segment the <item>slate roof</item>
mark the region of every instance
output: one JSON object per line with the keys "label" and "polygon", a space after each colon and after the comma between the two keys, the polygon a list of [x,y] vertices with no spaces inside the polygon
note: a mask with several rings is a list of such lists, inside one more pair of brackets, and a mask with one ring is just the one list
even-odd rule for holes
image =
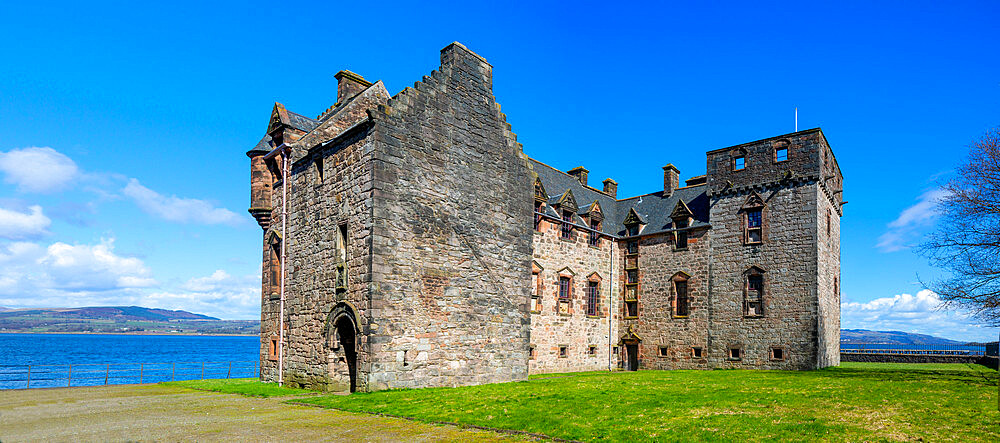
{"label": "slate roof", "polygon": [[307,133],[316,128],[322,121],[317,120],[289,111],[288,112],[287,112],[291,126]]}
{"label": "slate roof", "polygon": [[[590,206],[595,200],[600,204],[604,217],[601,228],[602,232],[615,236],[625,236],[625,228],[623,222],[632,208],[647,224],[641,234],[646,235],[673,230],[671,215],[678,201],[682,200],[693,213],[691,228],[709,226],[708,187],[704,184],[679,188],[665,198],[662,191],[625,199],[617,200],[597,189],[581,184],[577,178],[538,161],[529,158],[533,170],[538,176],[549,198],[546,207],[546,214],[557,218],[561,218],[552,207],[567,190],[571,191],[581,211]],[[575,219],[578,224],[585,224],[580,216],[576,214]]]}

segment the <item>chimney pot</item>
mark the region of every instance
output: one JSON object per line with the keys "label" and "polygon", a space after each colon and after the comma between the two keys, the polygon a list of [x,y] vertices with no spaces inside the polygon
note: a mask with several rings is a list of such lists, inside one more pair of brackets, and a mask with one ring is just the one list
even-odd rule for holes
{"label": "chimney pot", "polygon": [[589,171],[582,166],[577,166],[579,167],[574,168],[567,172],[569,175],[573,176],[579,180],[582,185],[586,186],[587,184]]}
{"label": "chimney pot", "polygon": [[617,182],[610,178],[606,178],[603,182],[604,186],[603,191],[604,193],[609,195],[613,198],[617,199]]}
{"label": "chimney pot", "polygon": [[664,196],[670,196],[679,186],[679,171],[673,164],[669,164],[663,167],[664,175]]}

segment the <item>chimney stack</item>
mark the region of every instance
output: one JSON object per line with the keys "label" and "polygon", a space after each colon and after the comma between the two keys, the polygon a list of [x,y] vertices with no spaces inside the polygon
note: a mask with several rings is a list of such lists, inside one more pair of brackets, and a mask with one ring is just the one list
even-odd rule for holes
{"label": "chimney stack", "polygon": [[361,76],[348,70],[342,70],[334,75],[338,82],[337,104],[343,103],[368,88],[372,83],[366,80]]}
{"label": "chimney stack", "polygon": [[604,193],[609,195],[613,198],[617,199],[617,182],[610,178],[606,178],[603,182],[604,186],[603,191]]}
{"label": "chimney stack", "polygon": [[664,175],[664,196],[670,196],[679,186],[679,171],[673,164],[669,164],[663,167]]}
{"label": "chimney stack", "polygon": [[570,175],[576,178],[585,186],[587,185],[589,171],[582,166],[579,166],[574,168],[567,172]]}

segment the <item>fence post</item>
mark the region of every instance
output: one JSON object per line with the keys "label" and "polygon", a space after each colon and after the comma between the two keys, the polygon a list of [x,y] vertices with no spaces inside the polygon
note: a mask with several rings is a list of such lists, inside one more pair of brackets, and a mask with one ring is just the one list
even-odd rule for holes
{"label": "fence post", "polygon": [[229,379],[231,374],[232,365],[232,361],[230,361],[228,365],[227,376],[226,378]]}
{"label": "fence post", "polygon": [[110,364],[108,364],[107,363],[106,368],[105,385],[108,385],[109,377]]}
{"label": "fence post", "polygon": [[68,374],[68,378],[67,387],[70,387],[71,385],[72,373],[72,364],[69,365]]}
{"label": "fence post", "polygon": [[173,365],[172,366],[171,381],[174,381],[175,379],[175,374],[176,362],[175,362],[171,364]]}
{"label": "fence post", "polygon": [[205,363],[203,360],[201,370],[201,374],[200,379],[203,380],[204,380],[204,373],[205,367]]}
{"label": "fence post", "polygon": [[30,389],[31,371],[31,366],[29,363],[28,367],[27,378],[27,382],[26,389]]}
{"label": "fence post", "polygon": [[143,384],[143,380],[144,364],[141,363],[140,366],[140,383],[138,384]]}

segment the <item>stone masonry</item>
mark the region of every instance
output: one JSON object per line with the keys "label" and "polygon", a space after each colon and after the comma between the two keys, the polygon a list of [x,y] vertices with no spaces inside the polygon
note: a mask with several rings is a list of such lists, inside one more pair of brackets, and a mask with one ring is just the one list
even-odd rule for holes
{"label": "stone masonry", "polygon": [[455,386],[522,380],[530,373],[600,370],[747,368],[814,369],[839,363],[840,225],[843,177],[822,131],[813,129],[707,152],[707,174],[682,181],[677,167],[665,165],[663,190],[618,200],[616,180],[604,179],[602,189],[591,187],[584,166],[563,172],[525,156],[492,93],[492,65],[457,42],[441,50],[441,67],[392,97],[383,85],[349,71],[338,72],[337,102],[313,119],[274,105],[265,135],[249,153],[251,171],[251,213],[262,227],[261,378],[334,391]]}

